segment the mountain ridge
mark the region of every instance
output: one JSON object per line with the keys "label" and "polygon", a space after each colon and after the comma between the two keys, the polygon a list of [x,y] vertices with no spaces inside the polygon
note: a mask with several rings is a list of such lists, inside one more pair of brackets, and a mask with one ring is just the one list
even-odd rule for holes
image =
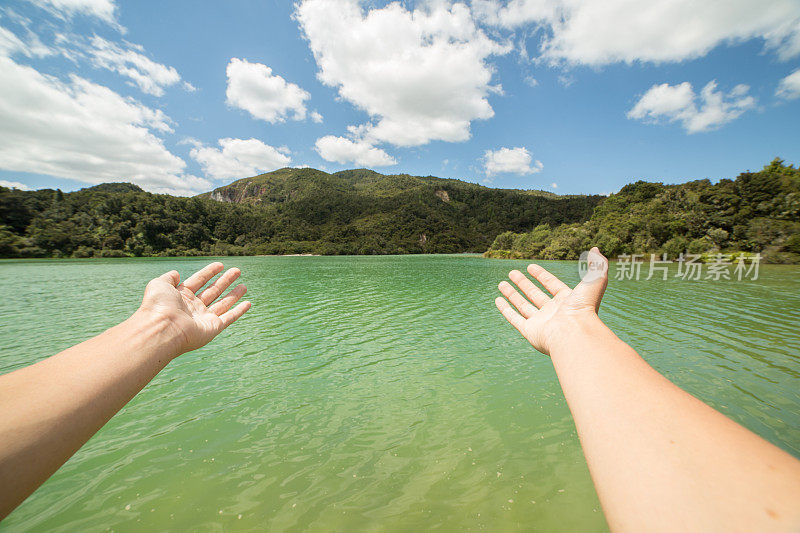
{"label": "mountain ridge", "polygon": [[427,185],[461,187],[477,187],[481,189],[514,192],[550,198],[567,198],[598,195],[561,195],[548,191],[533,189],[516,189],[488,187],[479,184],[452,178],[441,178],[433,176],[417,176],[406,174],[382,174],[369,169],[356,169],[344,170],[331,173],[308,167],[300,168],[287,167],[251,177],[243,178],[201,194],[197,196],[238,203],[246,200],[257,201],[266,191],[267,187],[274,189],[281,187],[287,178],[317,178],[322,180],[327,189],[340,190],[347,188],[353,192],[362,191],[372,186],[372,193],[383,193],[377,195],[389,195],[413,188]]}
{"label": "mountain ridge", "polygon": [[130,183],[102,184],[68,193],[57,190],[22,191],[0,187],[0,257],[55,257],[298,254],[362,254],[484,252],[491,257],[554,259],[574,259],[591,245],[597,245],[609,256],[625,253],[666,253],[672,257],[684,251],[692,253],[763,252],[765,262],[800,263],[800,171],[777,158],[758,172],[747,172],[714,184],[706,179],[677,184],[637,181],[608,196],[561,196],[537,190],[496,189],[460,180],[404,175],[384,175],[364,168],[330,173],[312,169],[287,168],[240,180],[191,198],[149,193]]}
{"label": "mountain ridge", "polygon": [[8,257],[50,257],[186,255],[241,255],[298,253],[359,254],[483,252],[502,231],[526,231],[538,225],[585,221],[603,198],[596,195],[560,196],[544,191],[491,188],[461,180],[406,175],[385,175],[362,168],[330,173],[310,168],[286,168],[243,179],[191,198],[149,193],[132,184],[103,184],[67,193],[55,190],[22,191],[0,187],[0,255]]}

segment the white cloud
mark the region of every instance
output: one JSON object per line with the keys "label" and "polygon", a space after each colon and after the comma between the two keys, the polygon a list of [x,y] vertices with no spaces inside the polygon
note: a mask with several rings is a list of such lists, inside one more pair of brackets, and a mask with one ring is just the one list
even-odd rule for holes
{"label": "white cloud", "polygon": [[313,111],[310,115],[311,120],[316,123],[322,123],[323,121],[323,117],[319,112],[315,111]]}
{"label": "white cloud", "polygon": [[307,110],[304,102],[310,98],[310,94],[298,86],[273,73],[271,68],[263,64],[257,63],[251,63],[243,59],[231,58],[226,70],[228,81],[226,96],[229,105],[248,111],[253,117],[272,123],[285,121],[290,112],[292,120],[302,120],[306,118]]}
{"label": "white cloud", "polygon": [[574,76],[565,74],[562,74],[558,76],[558,81],[563,87],[568,88],[574,84],[576,80]]}
{"label": "white cloud", "polygon": [[487,150],[483,156],[484,170],[487,176],[491,176],[500,173],[509,173],[525,175],[540,172],[543,168],[543,164],[537,160],[534,161],[529,151],[523,147],[508,148],[503,147],[497,150]]}
{"label": "white cloud", "polygon": [[639,100],[627,114],[628,118],[658,123],[661,119],[670,122],[679,122],[688,133],[704,132],[717,128],[737,118],[747,110],[755,106],[755,99],[747,94],[749,90],[748,85],[737,85],[727,94],[716,90],[717,86],[715,81],[711,81],[701,91],[699,96],[695,94],[691,84],[687,82],[672,86],[666,83],[652,86]]}
{"label": "white cloud", "polygon": [[488,94],[501,88],[490,85],[493,72],[486,59],[493,55],[507,53],[512,47],[499,44],[487,37],[476,25],[469,8],[461,3],[430,2],[410,12],[397,1],[384,7],[364,11],[357,0],[304,0],[297,5],[295,15],[308,41],[319,68],[318,78],[326,85],[338,88],[340,97],[365,111],[374,122],[360,126],[361,139],[369,145],[384,142],[399,146],[415,146],[438,140],[454,142],[470,139],[470,121],[491,118],[494,113],[488,101]]}
{"label": "white cloud", "polygon": [[[182,80],[175,68],[158,63],[147,57],[142,46],[127,42],[115,43],[98,36],[87,38],[77,34],[53,32],[52,41],[50,46],[44,44],[36,33],[29,28],[30,21],[20,17],[18,21],[27,34],[24,40],[6,28],[0,26],[0,55],[10,57],[17,55],[29,57],[44,57],[60,55],[77,65],[80,61],[89,60],[94,67],[106,69],[128,78],[144,92],[157,96],[162,96],[165,88],[176,84]],[[197,90],[190,84],[184,81],[184,89],[190,92]]]}
{"label": "white cloud", "polygon": [[544,23],[555,20],[563,10],[565,1],[553,0],[514,0],[504,3],[498,0],[472,0],[472,8],[475,16],[488,25],[499,26],[507,28],[515,28],[530,23]]}
{"label": "white cloud", "polygon": [[91,48],[88,50],[93,64],[97,67],[113,71],[132,80],[143,92],[161,97],[164,93],[164,87],[175,85],[182,79],[174,68],[153,61],[143,54],[140,46],[138,51],[130,48],[124,49],[119,46],[100,37],[94,36],[91,42]]}
{"label": "white cloud", "polygon": [[278,148],[273,147],[253,138],[243,139],[223,138],[218,141],[221,149],[210,147],[197,143],[190,153],[191,157],[200,163],[206,175],[214,179],[245,178],[288,166],[291,160],[288,149],[284,147]]}
{"label": "white cloud", "polygon": [[25,55],[30,55],[27,45],[12,32],[6,28],[0,27],[0,55],[6,56],[10,56],[15,53],[22,53]]}
{"label": "white cloud", "polygon": [[800,98],[800,68],[785,77],[781,80],[776,91],[776,96],[789,100],[792,99]]}
{"label": "white cloud", "polygon": [[539,48],[543,58],[554,63],[582,64],[595,66],[618,62],[671,62],[700,57],[721,44],[733,44],[756,38],[764,40],[766,48],[775,50],[782,60],[800,55],[800,3],[795,0],[646,0],[512,0],[505,3],[495,0],[473,0],[473,9],[487,23],[513,29],[528,24],[539,25],[547,30]]}
{"label": "white cloud", "polygon": [[207,190],[211,184],[207,180],[184,174],[185,162],[168,151],[156,133],[172,131],[170,119],[162,112],[145,106],[131,98],[125,98],[107,88],[74,75],[66,82],[42,74],[32,68],[18,64],[6,57],[0,57],[0,169],[31,172],[95,183],[110,181],[130,181],[152,191],[188,194]]}
{"label": "white cloud", "polygon": [[334,161],[341,164],[354,163],[361,166],[368,167],[390,166],[396,164],[396,160],[383,150],[375,147],[363,140],[354,141],[343,137],[329,135],[316,139],[315,148],[322,158],[328,161]]}
{"label": "white cloud", "polygon": [[29,0],[30,2],[39,6],[55,14],[67,17],[71,17],[77,14],[82,14],[95,17],[115,26],[116,22],[115,18],[116,6],[114,0]]}
{"label": "white cloud", "polygon": [[21,54],[27,57],[45,57],[55,54],[54,50],[43,44],[37,35],[30,30],[27,25],[23,24],[25,30],[27,34],[25,41],[6,28],[0,26],[0,55],[10,57],[16,54]]}
{"label": "white cloud", "polygon": [[32,190],[32,188],[27,185],[20,182],[10,181],[4,180],[0,180],[0,186],[10,188],[14,188],[26,191]]}

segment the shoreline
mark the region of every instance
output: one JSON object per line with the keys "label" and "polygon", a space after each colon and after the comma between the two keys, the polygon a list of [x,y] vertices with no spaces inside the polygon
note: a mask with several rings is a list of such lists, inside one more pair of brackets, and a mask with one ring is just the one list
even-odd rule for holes
{"label": "shoreline", "polygon": [[[338,257],[363,258],[392,257],[396,258],[409,257],[465,257],[505,261],[545,262],[549,263],[556,262],[578,263],[580,259],[551,259],[516,257],[491,257],[479,252],[459,252],[457,253],[403,254],[368,254],[330,255],[306,253],[302,254],[264,254],[242,255],[211,255],[169,256],[130,256],[108,257],[87,257],[83,258],[71,257],[12,257],[0,258],[0,263],[20,261],[25,262],[48,261],[79,261],[138,260],[144,259],[171,260],[212,259],[225,258],[229,260],[239,258],[277,258],[284,257],[288,258],[305,257]],[[774,262],[768,262],[762,258],[760,265],[798,267],[800,263]],[[699,258],[698,263],[705,264],[713,263],[713,256]],[[608,258],[609,263],[619,264],[618,257]],[[650,260],[646,258],[638,264],[648,265]],[[749,256],[745,256],[745,261],[749,263]],[[730,258],[731,254],[722,254]]]}

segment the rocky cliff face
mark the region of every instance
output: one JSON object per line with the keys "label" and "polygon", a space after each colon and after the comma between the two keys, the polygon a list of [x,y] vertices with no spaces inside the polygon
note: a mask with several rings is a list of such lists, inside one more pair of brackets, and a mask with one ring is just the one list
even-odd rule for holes
{"label": "rocky cliff face", "polygon": [[229,191],[228,189],[217,189],[212,191],[210,195],[210,199],[222,202],[233,202],[233,198],[230,198]]}
{"label": "rocky cliff face", "polygon": [[242,179],[216,189],[207,194],[208,198],[217,201],[231,203],[269,204],[287,202],[303,197],[311,197],[323,195],[332,190],[341,189],[342,183],[341,179],[321,171],[309,168],[298,169],[286,168],[257,176]]}
{"label": "rocky cliff face", "polygon": [[235,184],[213,190],[210,194],[210,198],[217,201],[231,203],[256,202],[261,201],[270,190],[269,186],[265,185],[247,184],[243,186],[238,186]]}

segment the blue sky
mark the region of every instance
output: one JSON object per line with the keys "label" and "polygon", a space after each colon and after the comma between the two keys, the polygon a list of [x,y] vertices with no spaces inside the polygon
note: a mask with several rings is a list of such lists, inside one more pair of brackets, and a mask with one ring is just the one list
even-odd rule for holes
{"label": "blue sky", "polygon": [[390,3],[347,0],[171,2],[92,0],[7,1],[0,11],[0,180],[28,188],[57,187],[69,191],[105,181],[132,181],[152,191],[192,195],[246,176],[286,166],[309,166],[329,171],[366,166],[383,173],[404,173],[457,178],[497,187],[546,189],[561,193],[609,193],[636,179],[679,182],[691,179],[734,177],[743,170],[757,170],[777,155],[794,164],[800,162],[800,3],[793,0],[696,2],[678,0],[584,2],[577,0],[437,1]]}

